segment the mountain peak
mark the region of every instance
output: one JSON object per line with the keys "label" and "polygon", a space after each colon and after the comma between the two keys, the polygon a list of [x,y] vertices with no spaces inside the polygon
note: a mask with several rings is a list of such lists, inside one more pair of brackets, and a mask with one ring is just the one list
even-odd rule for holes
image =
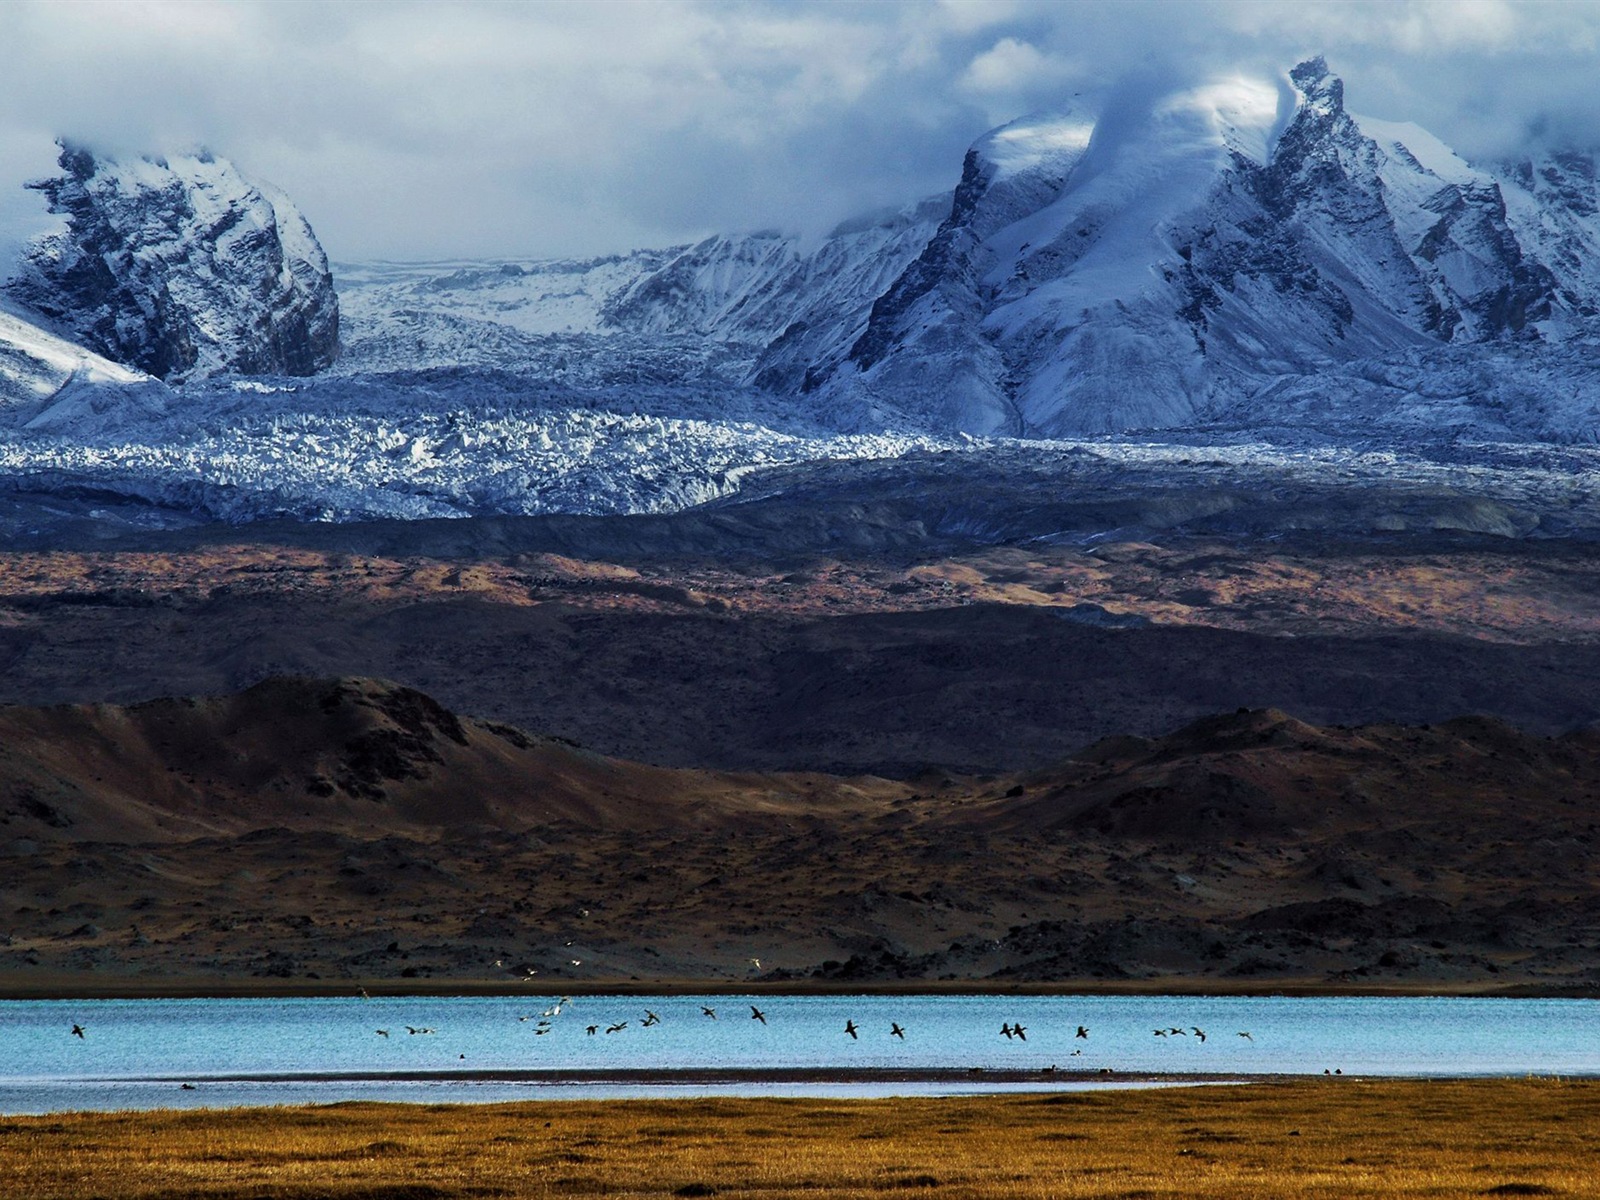
{"label": "mountain peak", "polygon": [[1296,65],[1290,72],[1291,80],[1304,97],[1306,106],[1321,115],[1332,116],[1344,111],[1344,87],[1342,79],[1331,73],[1323,56],[1317,55]]}

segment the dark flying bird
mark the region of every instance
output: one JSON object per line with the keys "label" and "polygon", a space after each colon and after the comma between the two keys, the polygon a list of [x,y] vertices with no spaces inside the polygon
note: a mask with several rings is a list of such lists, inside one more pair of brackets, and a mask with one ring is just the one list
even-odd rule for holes
{"label": "dark flying bird", "polygon": [[717,1019],[716,1011],[714,1008],[702,1005],[702,1011],[704,1015],[713,1020]]}
{"label": "dark flying bird", "polygon": [[1246,1031],[1239,1031],[1237,1036],[1244,1038],[1253,1042],[1253,1038],[1250,1032]]}
{"label": "dark flying bird", "polygon": [[1088,1027],[1078,1025],[1075,1037],[1079,1039],[1087,1039],[1089,1035]]}
{"label": "dark flying bird", "polygon": [[72,1027],[71,1034],[81,1039],[86,1040],[85,1028],[80,1025],[75,1023]]}
{"label": "dark flying bird", "polygon": [[374,1032],[378,1035],[387,1038],[390,1036],[390,1031],[383,1029],[376,1029]]}
{"label": "dark flying bird", "polygon": [[904,1040],[905,1033],[902,1027],[896,1022],[891,1022],[891,1035]]}
{"label": "dark flying bird", "polygon": [[645,1019],[642,1023],[644,1027],[649,1027],[660,1023],[660,1018],[652,1011],[646,1009]]}
{"label": "dark flying bird", "polygon": [[628,1023],[626,1020],[615,1024],[608,1027],[605,1032],[609,1034],[621,1031],[627,1027]]}
{"label": "dark flying bird", "polygon": [[590,1025],[586,1027],[586,1033],[591,1036],[597,1033],[599,1026],[597,1025]]}
{"label": "dark flying bird", "polygon": [[1026,1028],[1018,1023],[1012,1026],[1013,1032],[1018,1039],[1026,1042]]}
{"label": "dark flying bird", "polygon": [[1013,1039],[1014,1035],[1011,1025],[1008,1022],[1003,1024],[1000,1033],[1009,1039]]}
{"label": "dark flying bird", "polygon": [[1200,1027],[1191,1027],[1193,1032],[1203,1044],[1207,1039],[1206,1033]]}
{"label": "dark flying bird", "polygon": [[764,1025],[767,1023],[765,1014],[760,1009],[751,1004],[751,1015],[752,1019],[759,1021]]}
{"label": "dark flying bird", "polygon": [[853,1039],[858,1040],[858,1034],[857,1027],[852,1019],[848,1019],[844,1031]]}

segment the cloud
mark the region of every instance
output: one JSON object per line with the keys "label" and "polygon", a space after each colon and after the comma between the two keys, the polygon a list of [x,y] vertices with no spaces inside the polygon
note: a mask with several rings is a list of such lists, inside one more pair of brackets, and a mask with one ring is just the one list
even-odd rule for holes
{"label": "cloud", "polygon": [[208,145],[295,196],[336,258],[582,254],[688,240],[714,230],[776,226],[816,232],[855,212],[951,188],[966,145],[992,124],[1133,78],[1191,84],[1236,70],[1271,77],[1308,53],[1325,52],[1357,111],[1420,122],[1472,155],[1511,153],[1536,135],[1600,144],[1600,105],[1592,85],[1600,0],[1405,0],[1270,4],[1247,0],[910,0],[897,4],[797,0],[781,5],[733,0],[657,0],[511,5],[487,1],[328,3],[13,0],[0,6],[0,67],[8,97],[0,117],[0,236],[43,221],[38,199],[17,189],[40,170],[58,133],[135,153]]}

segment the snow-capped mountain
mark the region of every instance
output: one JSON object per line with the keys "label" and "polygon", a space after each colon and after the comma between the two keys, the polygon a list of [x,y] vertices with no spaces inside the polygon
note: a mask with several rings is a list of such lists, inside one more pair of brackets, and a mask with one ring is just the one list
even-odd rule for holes
{"label": "snow-capped mountain", "polygon": [[839,362],[820,358],[810,369],[811,386],[845,394],[865,392],[904,410],[915,396],[934,397],[926,412],[935,425],[977,432],[1043,436],[1182,426],[1219,417],[1274,420],[1257,402],[1290,380],[1310,380],[1354,363],[1422,358],[1443,346],[1537,343],[1554,351],[1585,332],[1596,307],[1600,241],[1593,158],[1571,153],[1508,166],[1473,167],[1421,128],[1353,116],[1345,109],[1342,83],[1316,58],[1297,66],[1286,81],[1235,79],[1161,96],[1131,110],[1032,118],[989,133],[969,150],[951,213],[922,254],[874,305],[868,328]]}
{"label": "snow-capped mountain", "polygon": [[327,260],[308,223],[288,198],[267,185],[247,180],[231,163],[208,154],[165,158],[112,159],[64,141],[59,159],[63,175],[31,184],[47,197],[51,211],[66,218],[65,229],[34,242],[7,288],[10,297],[55,325],[60,333],[116,361],[172,382],[222,371],[308,375],[329,365],[338,350],[339,311]]}
{"label": "snow-capped mountain", "polygon": [[1542,495],[1570,483],[1586,496],[1594,454],[1570,448],[1552,469],[1539,442],[1600,442],[1600,188],[1591,154],[1539,150],[1514,163],[1469,163],[1421,128],[1349,113],[1340,81],[1316,58],[1277,78],[1235,78],[1014,121],[981,137],[966,154],[954,193],[846,223],[815,244],[775,233],[715,236],[690,245],[582,260],[340,264],[337,303],[316,241],[289,203],[213,158],[113,163],[64,149],[64,177],[41,186],[69,228],[32,250],[0,328],[0,489],[73,491],[227,520],[564,512],[663,512],[741,491],[753,470],[935,450],[1001,454],[994,437],[1089,439],[1077,446],[1005,447],[1017,464],[1091,453],[1131,472],[1224,446],[1268,472],[1299,470],[1319,454],[1332,479],[1358,468],[1437,479],[1459,469],[1474,488],[1502,468],[1504,495]]}

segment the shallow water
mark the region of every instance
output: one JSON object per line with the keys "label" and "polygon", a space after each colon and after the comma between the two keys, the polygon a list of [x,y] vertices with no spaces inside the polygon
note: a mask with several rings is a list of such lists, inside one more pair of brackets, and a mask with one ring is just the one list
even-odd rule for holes
{"label": "shallow water", "polygon": [[[1562,999],[980,996],[578,997],[545,1019],[555,997],[451,997],[0,1001],[0,1113],[374,1099],[429,1102],[662,1095],[901,1095],[1063,1089],[1071,1078],[982,1079],[970,1072],[1075,1072],[1216,1077],[1341,1071],[1348,1075],[1600,1075],[1600,1001]],[[837,1071],[839,1079],[706,1079],[704,1071]],[[892,1072],[942,1072],[960,1074],[956,1079],[893,1079]],[[1027,1040],[1001,1036],[1002,1024],[1024,1025]],[[602,1073],[662,1071],[646,1080]],[[844,1034],[847,1019],[858,1024],[858,1040]],[[647,1009],[659,1015],[659,1025],[643,1026]],[[751,1017],[752,1003],[767,1015],[765,1025]],[[1154,1028],[1186,1030],[1157,1038]]]}

